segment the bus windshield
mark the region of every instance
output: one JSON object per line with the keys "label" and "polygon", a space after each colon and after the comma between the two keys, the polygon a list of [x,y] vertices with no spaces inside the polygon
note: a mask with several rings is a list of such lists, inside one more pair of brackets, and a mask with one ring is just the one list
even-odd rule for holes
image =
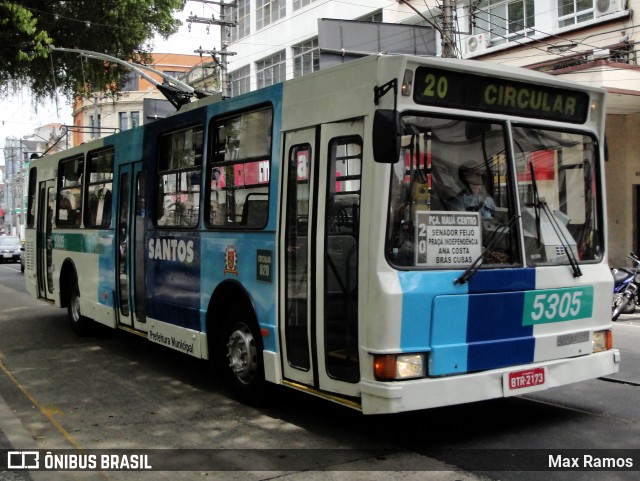
{"label": "bus windshield", "polygon": [[[507,124],[503,122],[412,115],[402,116],[401,158],[392,168],[386,250],[390,263],[396,267],[467,268],[482,255],[483,267],[503,267],[519,265],[569,264],[571,254],[578,261],[600,260],[602,243],[596,206],[595,153],[594,139],[582,133],[559,132],[524,126],[513,126],[513,150],[510,146]],[[517,225],[519,216],[522,220],[525,251],[522,259]],[[515,163],[507,157],[512,150],[515,155]]]}
{"label": "bus windshield", "polygon": [[603,249],[602,232],[597,200],[598,192],[595,169],[597,148],[593,138],[582,133],[555,131],[522,126],[513,126],[516,173],[522,216],[526,260],[529,265],[550,264],[562,264],[568,261],[567,251],[580,261],[597,261],[601,259]]}

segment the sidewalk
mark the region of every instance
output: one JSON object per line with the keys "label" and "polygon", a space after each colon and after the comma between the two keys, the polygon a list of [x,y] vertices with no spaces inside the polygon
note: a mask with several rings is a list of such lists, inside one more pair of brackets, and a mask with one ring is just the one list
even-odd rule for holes
{"label": "sidewalk", "polygon": [[[0,450],[32,450],[40,448],[33,438],[14,414],[0,395]],[[73,473],[58,472],[46,471],[0,471],[0,481],[66,481],[78,478],[68,475]],[[1,461],[3,465],[9,460],[5,459]]]}
{"label": "sidewalk", "polygon": [[[10,442],[5,432],[5,429],[13,431],[15,430],[22,431],[24,429],[20,423],[15,417],[1,397],[0,398],[0,452],[14,449],[14,446]],[[0,471],[0,481],[32,481],[32,479],[26,471]],[[6,459],[1,461],[3,465],[8,460]]]}

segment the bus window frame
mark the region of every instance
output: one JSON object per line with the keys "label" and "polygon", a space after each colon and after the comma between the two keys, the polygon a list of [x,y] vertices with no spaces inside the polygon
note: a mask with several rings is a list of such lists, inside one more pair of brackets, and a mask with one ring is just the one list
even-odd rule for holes
{"label": "bus window frame", "polygon": [[[502,135],[508,169],[506,173],[509,190],[506,205],[512,215],[518,212],[518,193],[512,189],[517,183],[515,177],[515,165],[511,165],[514,160],[514,153],[512,147],[512,141],[510,133],[513,123],[511,119],[500,116],[477,116],[466,114],[450,114],[446,112],[435,113],[431,111],[409,109],[398,113],[399,120],[400,136],[404,135],[403,118],[414,116],[445,120],[461,121],[499,125],[502,129]],[[461,270],[460,266],[441,267],[433,265],[403,265],[394,261],[391,257],[387,244],[390,238],[390,226],[389,218],[391,209],[389,209],[386,218],[384,255],[389,266],[398,271],[436,271]],[[517,227],[512,229],[510,241],[513,245],[512,249],[517,258],[509,263],[484,264],[482,269],[491,269],[522,268],[525,264],[524,253],[521,246],[521,232]],[[399,158],[396,164],[392,164],[388,182],[388,203],[390,203],[393,196],[393,166],[404,161],[400,157],[403,152],[402,142],[399,142]],[[430,195],[433,195],[432,188],[430,188]]]}
{"label": "bus window frame", "polygon": [[[206,130],[203,122],[196,122],[185,125],[165,131],[157,135],[156,150],[156,159],[154,173],[155,177],[153,197],[153,226],[158,229],[175,230],[195,230],[199,228],[200,222],[202,202],[202,171],[204,167],[204,158],[206,150]],[[198,201],[198,213],[194,225],[178,225],[174,224],[166,225],[162,225],[157,221],[165,215],[164,200],[162,207],[159,203],[161,192],[160,183],[164,175],[171,174],[181,174],[186,172],[195,173],[199,173],[200,180],[198,184],[198,192],[196,197]],[[202,142],[199,162],[197,152],[194,158],[194,164],[190,166],[177,169],[161,170],[161,166],[160,157],[162,149],[162,140],[172,135],[190,130],[196,132],[200,129],[202,137]],[[166,193],[162,191],[162,198],[165,198]]]}
{"label": "bus window frame", "polygon": [[36,207],[36,200],[38,188],[38,184],[37,167],[33,165],[29,170],[28,184],[27,188],[28,188],[27,216],[26,217],[26,228],[34,228],[36,225],[36,215],[35,211]]}
{"label": "bus window frame", "polygon": [[[596,133],[588,129],[581,129],[569,124],[563,124],[565,128],[558,125],[535,124],[522,121],[510,121],[510,131],[513,132],[516,128],[531,129],[535,129],[539,131],[549,131],[576,135],[580,135],[591,138],[593,147],[593,160],[592,173],[596,178],[591,180],[595,187],[595,195],[602,200],[594,202],[598,210],[594,219],[597,226],[604,226],[604,222],[605,210],[603,204],[606,200],[602,187],[602,175],[604,171],[603,163],[604,159],[600,154],[600,145]],[[606,244],[606,234],[603,229],[596,229],[594,225],[594,233],[598,233],[598,246],[603,252]],[[591,259],[579,259],[579,264],[596,264],[602,262],[602,254]],[[565,264],[543,263],[532,263],[526,259],[526,252],[522,254],[524,255],[527,267],[535,267],[559,265]],[[516,193],[519,203],[522,208],[522,203],[520,197],[520,183],[516,177],[515,181],[516,187]],[[513,156],[514,170],[513,175],[518,176],[516,158],[516,152],[512,152]],[[563,170],[569,170],[569,167],[564,166]],[[563,188],[560,184],[557,188],[561,189]]]}
{"label": "bus window frame", "polygon": [[[271,173],[273,165],[273,145],[275,109],[273,103],[265,102],[246,108],[228,112],[210,119],[208,127],[208,135],[209,143],[207,151],[207,157],[204,190],[204,226],[210,230],[247,231],[264,230],[269,223],[269,211],[268,207],[262,225],[245,225],[240,222],[229,223],[227,219],[223,224],[215,224],[211,222],[211,207],[212,190],[211,186],[214,169],[230,166],[250,164],[254,162],[267,161],[269,168],[269,181],[259,186],[266,188],[268,192],[250,192],[247,197],[257,194],[266,196],[267,207],[270,203],[271,195]],[[228,160],[216,160],[219,156],[218,145],[218,126],[229,120],[265,110],[271,111],[271,124],[265,132],[268,132],[270,139],[266,158],[262,156]],[[227,190],[223,189],[226,195]]]}
{"label": "bus window frame", "polygon": [[[55,224],[56,228],[75,229],[81,228],[82,224],[82,213],[84,190],[84,182],[86,162],[85,154],[83,153],[78,154],[63,158],[58,161],[57,170],[57,177],[56,182],[57,186],[56,201]],[[73,189],[78,189],[80,193],[80,198],[78,202],[79,208],[73,210],[75,211],[80,210],[80,216],[77,216],[76,222],[72,224],[64,220],[60,222],[60,209],[63,192],[72,190]],[[78,184],[71,187],[61,187],[63,169],[60,168],[64,163],[77,160],[83,164],[77,173],[79,180]]]}
{"label": "bus window frame", "polygon": [[[86,182],[83,183],[84,194],[83,205],[83,227],[89,229],[110,229],[113,218],[112,212],[109,215],[109,222],[107,226],[95,223],[91,224],[86,221],[88,221],[90,211],[89,206],[89,189],[93,186],[107,184],[111,184],[109,212],[113,210],[113,202],[115,197],[113,194],[113,185],[115,176],[116,150],[114,146],[106,146],[104,147],[95,149],[88,152],[85,159],[85,176],[87,177]],[[111,178],[109,182],[101,181],[97,181],[91,182],[90,176],[92,172],[89,171],[89,164],[96,156],[110,151],[112,155],[112,161]]]}

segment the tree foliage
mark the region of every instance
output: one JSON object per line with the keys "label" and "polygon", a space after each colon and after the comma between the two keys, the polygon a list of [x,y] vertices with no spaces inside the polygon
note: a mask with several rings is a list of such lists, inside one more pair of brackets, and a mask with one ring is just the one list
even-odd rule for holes
{"label": "tree foliage", "polygon": [[51,96],[56,90],[71,98],[74,94],[102,90],[109,87],[115,89],[122,75],[127,71],[124,67],[95,60],[89,60],[74,53],[51,51],[50,46],[95,51],[123,59],[143,63],[149,63],[152,46],[150,41],[156,34],[166,38],[177,31],[180,21],[173,18],[173,13],[182,8],[182,0],[0,0],[0,95],[5,95],[23,86],[28,86],[36,98]]}

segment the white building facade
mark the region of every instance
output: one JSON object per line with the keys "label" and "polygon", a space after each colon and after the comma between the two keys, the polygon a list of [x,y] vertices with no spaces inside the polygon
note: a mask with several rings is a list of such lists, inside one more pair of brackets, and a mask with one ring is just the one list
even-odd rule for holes
{"label": "white building facade", "polygon": [[[230,30],[230,41],[229,50],[235,54],[228,57],[232,96],[316,71],[320,68],[320,59],[318,41],[318,19],[337,19],[395,23],[411,22],[413,23],[424,22],[409,6],[394,1],[384,0],[370,0],[366,2],[345,2],[330,0],[237,0],[237,7],[232,12],[238,25]],[[421,9],[428,11],[423,1],[410,3],[420,4]]]}

